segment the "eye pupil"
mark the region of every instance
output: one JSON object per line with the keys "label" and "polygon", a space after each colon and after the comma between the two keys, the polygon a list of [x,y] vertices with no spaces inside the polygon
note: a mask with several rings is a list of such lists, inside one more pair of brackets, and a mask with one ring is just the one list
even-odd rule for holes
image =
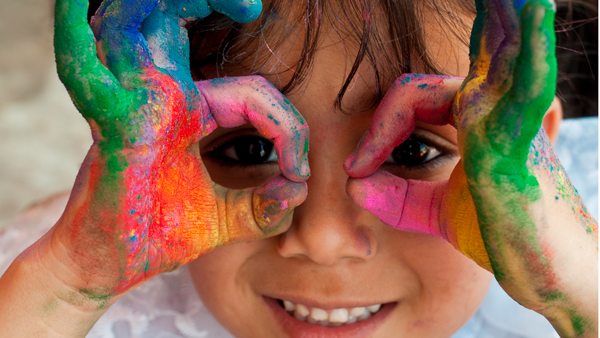
{"label": "eye pupil", "polygon": [[246,164],[259,164],[265,162],[269,157],[271,153],[273,148],[273,144],[266,140],[254,137],[247,137],[249,138],[244,138],[235,143],[234,148],[237,156],[240,162]]}
{"label": "eye pupil", "polygon": [[409,138],[407,140],[397,147],[396,147],[392,153],[392,157],[397,164],[402,165],[409,167],[418,165],[424,162],[428,155],[430,151],[430,147],[425,143],[419,140]]}

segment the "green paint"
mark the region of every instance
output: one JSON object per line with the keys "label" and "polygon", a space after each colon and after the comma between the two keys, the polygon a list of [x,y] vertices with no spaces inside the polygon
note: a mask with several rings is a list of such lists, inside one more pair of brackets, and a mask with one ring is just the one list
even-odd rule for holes
{"label": "green paint", "polygon": [[44,304],[42,309],[43,313],[44,316],[47,317],[54,313],[58,308],[59,304],[59,303],[58,299],[53,298],[53,299]]}
{"label": "green paint", "polygon": [[576,314],[577,313],[573,310],[568,310],[568,315],[569,313],[571,323],[575,332],[578,336],[583,334],[587,331],[591,332],[595,332],[594,326],[592,322],[588,320],[587,320],[581,316]]}
{"label": "green paint", "polygon": [[109,302],[112,297],[111,293],[105,292],[101,293],[97,291],[95,292],[85,289],[80,289],[79,292],[82,295],[87,299],[97,303],[97,310],[101,310],[108,306]]}

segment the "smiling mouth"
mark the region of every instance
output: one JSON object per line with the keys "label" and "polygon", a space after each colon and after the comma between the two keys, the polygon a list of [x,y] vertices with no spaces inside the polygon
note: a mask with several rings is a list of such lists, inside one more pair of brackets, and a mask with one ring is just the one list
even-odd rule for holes
{"label": "smiling mouth", "polygon": [[380,311],[382,307],[382,304],[374,304],[370,306],[363,307],[345,308],[326,310],[314,307],[312,308],[302,304],[296,304],[286,300],[277,299],[278,304],[290,315],[299,320],[326,327],[336,327],[351,324],[362,321],[369,318]]}

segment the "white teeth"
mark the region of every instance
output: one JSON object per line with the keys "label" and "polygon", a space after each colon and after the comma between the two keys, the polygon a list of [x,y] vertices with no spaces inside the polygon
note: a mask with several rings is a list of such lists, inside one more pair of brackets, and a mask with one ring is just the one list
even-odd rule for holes
{"label": "white teeth", "polygon": [[295,311],[296,307],[292,302],[287,301],[283,301],[284,306],[286,310],[287,311],[291,312]]}
{"label": "white teeth", "polygon": [[312,324],[329,327],[350,324],[367,319],[380,310],[382,306],[381,304],[377,304],[366,307],[357,307],[349,309],[343,308],[335,309],[327,311],[319,308],[310,308],[302,304],[295,304],[289,301],[284,300],[283,303],[285,310],[299,320],[306,321]]}
{"label": "white teeth", "polygon": [[348,311],[345,309],[334,309],[329,316],[329,321],[333,323],[344,323],[348,321]]}
{"label": "white teeth", "polygon": [[365,311],[361,316],[357,317],[357,320],[360,321],[364,320],[370,317],[371,316],[371,312],[367,311]]}
{"label": "white teeth", "polygon": [[297,311],[295,312],[294,313],[294,317],[297,319],[304,321],[306,320],[306,316],[304,316],[300,315]]}
{"label": "white teeth", "polygon": [[299,319],[304,320],[310,313],[310,312],[307,307],[301,304],[297,304],[296,307],[294,314],[297,319]]}
{"label": "white teeth", "polygon": [[366,308],[364,307],[355,307],[357,308],[352,308],[350,312],[350,316],[351,315],[355,317],[358,317],[362,315],[366,310]]}
{"label": "white teeth", "polygon": [[381,308],[381,304],[377,304],[377,305],[368,306],[367,309],[372,313],[376,313]]}
{"label": "white teeth", "polygon": [[323,326],[327,327],[328,326],[330,325],[330,322],[326,320],[322,320],[324,321],[318,321],[317,324]]}
{"label": "white teeth", "polygon": [[317,308],[313,308],[311,311],[311,317],[317,321],[320,321],[327,320],[329,316],[328,317],[328,313],[324,310]]}

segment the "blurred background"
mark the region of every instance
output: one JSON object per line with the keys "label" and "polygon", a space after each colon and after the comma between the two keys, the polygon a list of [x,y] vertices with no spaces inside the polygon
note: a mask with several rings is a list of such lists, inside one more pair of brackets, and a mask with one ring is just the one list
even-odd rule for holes
{"label": "blurred background", "polygon": [[[70,188],[91,141],[87,124],[73,106],[57,76],[54,61],[52,41],[54,0],[0,0],[0,228],[27,206],[52,194]],[[598,115],[597,56],[597,2],[592,0],[559,1],[558,26],[558,54],[560,79],[559,94],[563,99],[567,117],[594,116]],[[98,4],[101,0],[90,0],[93,6]]]}
{"label": "blurred background", "polygon": [[5,224],[26,206],[51,194],[71,188],[78,169],[91,143],[91,139],[86,122],[75,109],[57,76],[54,62],[52,37],[54,2],[50,0],[0,0],[0,227]]}

